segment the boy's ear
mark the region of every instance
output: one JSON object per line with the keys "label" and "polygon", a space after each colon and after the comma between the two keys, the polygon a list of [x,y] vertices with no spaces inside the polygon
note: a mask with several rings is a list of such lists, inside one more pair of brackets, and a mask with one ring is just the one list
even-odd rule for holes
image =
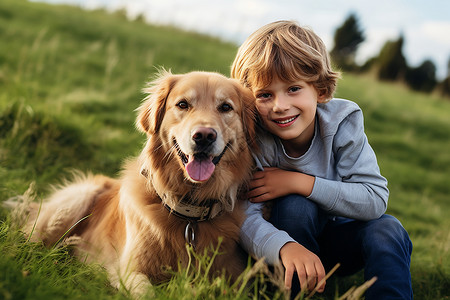
{"label": "boy's ear", "polygon": [[323,103],[327,102],[328,98],[327,100],[327,94],[325,90],[318,90],[317,93],[318,91],[318,95],[317,102],[319,103]]}
{"label": "boy's ear", "polygon": [[170,92],[177,81],[178,81],[179,75],[174,75],[169,72],[164,70],[159,73],[158,78],[148,84],[148,87],[143,89],[144,92],[148,94],[141,106],[137,109],[138,113],[136,121],[136,126],[140,131],[151,134],[154,134],[158,132],[165,114],[167,97],[169,96]]}

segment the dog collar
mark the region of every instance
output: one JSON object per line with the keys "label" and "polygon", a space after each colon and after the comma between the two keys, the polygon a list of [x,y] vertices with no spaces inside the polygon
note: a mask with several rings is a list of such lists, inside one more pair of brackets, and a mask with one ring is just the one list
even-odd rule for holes
{"label": "dog collar", "polygon": [[[167,204],[169,199],[174,197],[166,193],[162,194],[156,191],[158,195],[162,200],[163,205],[170,213],[178,217],[191,221],[201,222],[202,221],[210,220],[220,215],[223,211],[221,202],[218,200],[210,199],[203,201],[199,204],[192,204],[188,196],[184,196],[180,201],[170,201],[177,204],[171,205]],[[141,171],[141,175],[147,178],[149,177],[149,171],[142,167]]]}
{"label": "dog collar", "polygon": [[170,213],[178,217],[192,221],[200,222],[203,221],[210,220],[218,216],[222,213],[222,207],[221,203],[217,200],[208,200],[203,202],[199,205],[195,205],[187,202],[184,197],[180,202],[173,206],[169,206],[165,200],[164,203],[164,207],[169,210]]}

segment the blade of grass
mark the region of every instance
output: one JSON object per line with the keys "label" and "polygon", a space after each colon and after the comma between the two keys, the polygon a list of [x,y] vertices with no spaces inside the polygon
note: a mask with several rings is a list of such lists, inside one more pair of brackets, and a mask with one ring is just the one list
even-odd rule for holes
{"label": "blade of grass", "polygon": [[58,246],[58,245],[67,234],[76,226],[81,222],[90,217],[92,215],[90,214],[82,218],[72,225],[58,240],[53,246],[52,248],[54,248]]}

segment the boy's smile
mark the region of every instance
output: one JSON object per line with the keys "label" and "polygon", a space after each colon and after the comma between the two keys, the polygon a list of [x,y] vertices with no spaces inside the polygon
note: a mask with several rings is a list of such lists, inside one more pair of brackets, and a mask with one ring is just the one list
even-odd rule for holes
{"label": "boy's smile", "polygon": [[256,99],[256,107],[262,121],[267,130],[280,138],[287,152],[290,156],[297,157],[306,152],[310,144],[314,134],[314,127],[317,103],[325,100],[323,96],[320,96],[314,86],[301,80],[293,82],[289,82],[281,81],[278,77],[274,77],[270,85],[256,90],[254,92]]}
{"label": "boy's smile", "polygon": [[296,115],[296,116],[284,118],[274,119],[273,121],[278,124],[278,126],[282,127],[286,127],[291,125],[299,116],[300,115]]}

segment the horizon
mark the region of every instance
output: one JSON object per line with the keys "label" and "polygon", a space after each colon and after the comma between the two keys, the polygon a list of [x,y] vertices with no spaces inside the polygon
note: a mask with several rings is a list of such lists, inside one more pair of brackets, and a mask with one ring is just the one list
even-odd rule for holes
{"label": "horizon", "polygon": [[133,19],[141,15],[149,24],[170,25],[186,30],[214,36],[239,45],[254,31],[265,24],[278,20],[286,19],[298,21],[300,25],[312,28],[324,41],[329,51],[332,50],[334,33],[350,14],[354,13],[366,38],[359,46],[355,61],[360,64],[377,55],[388,40],[396,40],[403,34],[404,40],[403,52],[410,67],[416,67],[429,58],[437,67],[436,78],[441,80],[448,76],[448,64],[450,60],[450,2],[445,0],[435,0],[432,5],[419,0],[382,0],[375,2],[371,1],[343,0],[312,2],[305,0],[241,0],[221,1],[195,0],[187,2],[182,0],[166,0],[160,1],[134,0],[31,0],[37,2],[74,5],[88,10],[97,9],[105,9],[110,12],[125,8],[128,18]]}

